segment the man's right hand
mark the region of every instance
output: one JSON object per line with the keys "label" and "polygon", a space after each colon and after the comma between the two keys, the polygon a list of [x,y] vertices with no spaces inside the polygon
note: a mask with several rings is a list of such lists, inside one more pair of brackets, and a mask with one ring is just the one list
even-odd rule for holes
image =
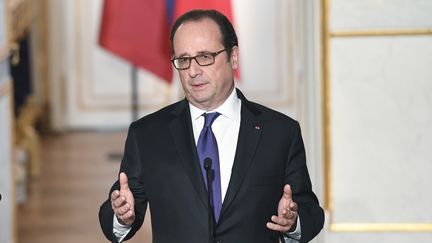
{"label": "man's right hand", "polygon": [[111,202],[112,208],[119,222],[124,225],[130,225],[134,222],[135,218],[134,203],[134,198],[132,193],[129,188],[128,179],[125,173],[121,172],[119,176],[120,190],[116,190],[111,193]]}

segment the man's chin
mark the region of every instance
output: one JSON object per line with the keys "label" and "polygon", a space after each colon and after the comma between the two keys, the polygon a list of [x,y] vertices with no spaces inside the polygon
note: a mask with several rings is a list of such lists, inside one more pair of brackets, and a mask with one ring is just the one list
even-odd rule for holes
{"label": "man's chin", "polygon": [[190,97],[193,99],[188,99],[189,101],[190,102],[197,107],[204,110],[209,110],[211,107],[211,100],[208,96],[206,97],[200,96],[196,96],[194,97]]}

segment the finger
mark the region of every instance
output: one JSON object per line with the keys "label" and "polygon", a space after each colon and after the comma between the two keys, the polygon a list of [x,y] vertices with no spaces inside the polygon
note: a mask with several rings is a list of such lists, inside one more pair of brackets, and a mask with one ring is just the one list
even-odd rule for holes
{"label": "finger", "polygon": [[297,204],[293,201],[292,201],[289,206],[289,208],[292,212],[293,211],[297,212]]}
{"label": "finger", "polygon": [[133,211],[131,210],[127,210],[129,211],[123,212],[125,213],[120,216],[123,220],[127,220],[131,218],[133,215]]}
{"label": "finger", "polygon": [[121,191],[129,190],[128,180],[127,175],[123,172],[121,172],[119,176],[120,188]]}
{"label": "finger", "polygon": [[115,201],[114,199],[114,205],[117,209],[118,208],[122,206],[126,203],[126,198],[124,196],[120,196],[122,197],[118,197]]}
{"label": "finger", "polygon": [[111,194],[111,201],[113,201],[117,199],[120,195],[120,192],[118,190],[114,190]]}
{"label": "finger", "polygon": [[283,226],[287,226],[289,223],[289,219],[283,217],[279,217],[274,215],[274,216],[271,217],[272,222],[279,225]]}
{"label": "finger", "polygon": [[283,207],[279,210],[278,211],[278,215],[279,217],[283,217],[287,215],[289,212],[290,211]]}
{"label": "finger", "polygon": [[288,213],[282,216],[284,218],[290,220],[296,219],[297,215],[298,214],[294,211],[288,211]]}
{"label": "finger", "polygon": [[118,218],[120,223],[125,225],[129,225],[134,222],[135,217],[134,212],[131,210],[127,211],[125,214],[121,215],[118,215],[117,218]]}
{"label": "finger", "polygon": [[134,220],[135,216],[134,210],[132,209],[131,209],[125,213],[125,218],[126,216],[129,220],[130,219]]}
{"label": "finger", "polygon": [[287,211],[289,208],[289,206],[292,201],[292,199],[291,188],[289,184],[286,184],[283,189],[283,194],[279,203],[278,208],[278,215],[281,216],[282,216],[288,213]]}
{"label": "finger", "polygon": [[267,228],[268,228],[275,231],[281,232],[283,233],[288,232],[289,228],[290,227],[284,226],[283,226],[273,223],[269,222],[266,224]]}
{"label": "finger", "polygon": [[131,210],[130,206],[131,205],[127,203],[118,208],[117,212],[122,215],[123,215],[130,210]]}
{"label": "finger", "polygon": [[283,192],[284,190],[283,197],[284,198],[288,200],[292,200],[292,193],[291,186],[288,184],[287,183],[284,187]]}

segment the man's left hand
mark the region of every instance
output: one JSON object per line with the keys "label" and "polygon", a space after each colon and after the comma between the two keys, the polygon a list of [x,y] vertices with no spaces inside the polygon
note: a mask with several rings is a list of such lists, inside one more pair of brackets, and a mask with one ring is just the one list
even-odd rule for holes
{"label": "man's left hand", "polygon": [[290,185],[286,184],[284,187],[284,192],[282,197],[278,205],[278,215],[273,215],[271,218],[271,222],[267,222],[267,227],[272,230],[277,231],[284,233],[290,232],[295,230],[298,216],[297,209],[297,205],[292,199],[292,191]]}

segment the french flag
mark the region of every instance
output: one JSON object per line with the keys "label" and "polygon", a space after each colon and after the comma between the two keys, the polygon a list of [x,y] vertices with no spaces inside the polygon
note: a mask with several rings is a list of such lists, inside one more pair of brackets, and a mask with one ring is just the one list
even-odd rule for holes
{"label": "french flag", "polygon": [[231,0],[122,0],[104,0],[99,37],[99,42],[100,46],[131,63],[152,73],[168,83],[171,83],[173,79],[173,70],[170,62],[171,54],[169,39],[169,32],[174,20],[181,15],[186,12],[193,9],[216,9],[221,12],[233,22]]}

